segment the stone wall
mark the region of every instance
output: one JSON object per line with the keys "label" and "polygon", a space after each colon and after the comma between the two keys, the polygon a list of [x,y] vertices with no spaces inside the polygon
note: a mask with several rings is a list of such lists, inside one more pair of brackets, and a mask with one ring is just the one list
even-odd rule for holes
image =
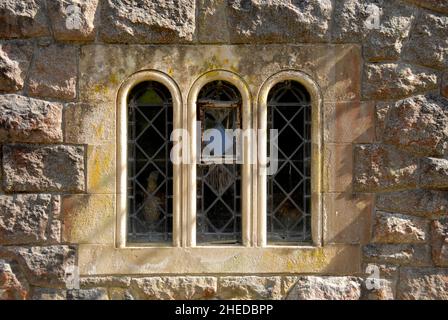
{"label": "stone wall", "polygon": [[[0,2],[0,11],[0,299],[209,299],[213,298],[308,299],[448,299],[448,99],[448,0],[309,0],[303,1],[219,0],[147,1],[99,0],[24,0]],[[371,227],[368,243],[362,247],[363,270],[380,270],[381,287],[370,291],[368,274],[240,276],[213,275],[205,276],[136,276],[81,277],[81,289],[67,290],[64,272],[77,264],[77,243],[72,241],[71,223],[82,223],[68,214],[75,203],[98,208],[113,206],[113,199],[100,195],[113,187],[96,180],[90,175],[93,170],[110,171],[109,159],[103,145],[90,141],[93,135],[103,141],[113,140],[113,118],[102,112],[102,106],[87,105],[80,89],[80,63],[84,47],[93,44],[100,46],[141,44],[358,44],[362,46],[363,60],[361,98],[365,106],[375,107],[375,120],[369,127],[371,140],[362,139],[349,146],[353,153],[353,181],[349,183],[350,193],[375,195],[375,207],[370,213]],[[368,23],[373,5],[381,10],[380,24],[372,28]],[[103,126],[96,126],[94,118],[103,118]],[[81,9],[74,14],[70,2]]]}

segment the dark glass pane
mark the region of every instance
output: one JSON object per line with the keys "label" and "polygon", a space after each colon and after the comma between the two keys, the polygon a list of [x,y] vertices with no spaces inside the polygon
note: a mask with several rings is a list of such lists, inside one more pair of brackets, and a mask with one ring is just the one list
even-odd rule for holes
{"label": "dark glass pane", "polygon": [[201,89],[198,99],[198,119],[201,123],[202,148],[213,142],[211,137],[204,135],[205,130],[212,129],[218,130],[223,143],[221,148],[210,153],[211,158],[206,159],[202,158],[197,169],[197,242],[204,245],[211,244],[234,244],[241,243],[241,211],[240,165],[235,162],[223,164],[212,161],[218,158],[222,159],[226,152],[236,153],[234,136],[225,132],[226,128],[233,130],[240,127],[240,116],[241,98],[236,88],[232,85],[224,81],[215,81],[208,84]]}
{"label": "dark glass pane", "polygon": [[172,164],[168,157],[171,147],[170,136],[172,129],[173,113],[170,93],[164,86],[156,82],[148,81],[137,85],[129,95],[128,106],[128,243],[172,242]]}
{"label": "dark glass pane", "polygon": [[[311,240],[311,212],[310,208],[311,188],[311,117],[310,96],[302,85],[293,81],[285,81],[275,85],[271,90],[268,96],[268,129],[278,129],[278,169],[275,174],[268,176],[267,221],[267,234],[268,242],[275,243],[307,242]],[[268,151],[270,142],[268,138]]]}

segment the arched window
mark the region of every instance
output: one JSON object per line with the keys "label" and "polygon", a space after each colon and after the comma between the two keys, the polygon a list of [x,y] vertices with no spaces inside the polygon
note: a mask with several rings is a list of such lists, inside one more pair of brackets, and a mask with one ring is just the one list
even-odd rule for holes
{"label": "arched window", "polygon": [[237,88],[230,83],[222,80],[208,82],[199,92],[196,107],[197,119],[200,123],[201,147],[201,158],[197,170],[197,218],[196,239],[199,244],[242,244],[241,187],[241,171],[240,166],[237,162],[237,145],[235,132],[241,128],[241,114],[242,98]]}
{"label": "arched window", "polygon": [[269,92],[267,102],[267,129],[276,129],[278,137],[275,141],[268,140],[268,157],[271,144],[278,149],[278,160],[276,172],[267,177],[267,242],[273,244],[287,242],[307,242],[312,240],[311,233],[311,116],[311,100],[310,95],[304,86],[295,81],[285,80],[274,85]]}
{"label": "arched window", "polygon": [[128,95],[127,132],[127,167],[128,179],[127,183],[128,211],[128,243],[165,243],[172,242],[173,232],[173,166],[170,157],[171,144],[170,137],[173,127],[173,110],[171,94],[165,86],[155,81],[144,81],[135,86]]}

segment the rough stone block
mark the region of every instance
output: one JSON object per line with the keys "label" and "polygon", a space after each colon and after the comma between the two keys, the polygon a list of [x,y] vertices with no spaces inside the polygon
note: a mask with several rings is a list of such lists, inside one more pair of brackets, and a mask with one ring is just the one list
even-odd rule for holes
{"label": "rough stone block", "polygon": [[107,289],[105,288],[94,288],[90,289],[81,289],[67,290],[67,300],[109,300],[108,295]]}
{"label": "rough stone block", "polygon": [[69,243],[114,244],[115,218],[115,195],[67,195],[62,197],[61,221],[62,219],[62,240]]}
{"label": "rough stone block", "polygon": [[436,266],[444,267],[448,267],[448,218],[442,218],[444,219],[436,220],[432,221],[431,238],[432,250],[432,254],[433,260]]}
{"label": "rough stone block", "polygon": [[420,161],[420,187],[426,189],[448,189],[448,160],[435,158],[421,158]]}
{"label": "rough stone block", "polygon": [[[448,38],[447,34],[448,26],[448,16],[440,15],[426,12],[422,12],[411,31],[410,38],[403,50],[403,58],[406,60],[416,64],[427,66],[433,68],[444,69],[448,67]],[[445,1],[438,1],[441,3]]]}
{"label": "rough stone block", "polygon": [[415,300],[448,300],[448,269],[428,268],[402,268],[400,272],[400,281],[397,289],[398,299]]}
{"label": "rough stone block", "polygon": [[293,288],[289,292],[286,297],[287,300],[359,300],[361,297],[361,279],[354,277],[341,277],[319,276],[305,276],[299,278]]}
{"label": "rough stone block", "polygon": [[13,247],[9,246],[5,247],[0,247],[0,258],[5,257],[9,259],[13,259],[18,262],[30,284],[35,286],[65,288],[67,283],[67,273],[74,268],[76,252],[74,247],[63,245],[55,245],[53,246]]}
{"label": "rough stone block", "polygon": [[95,21],[95,17],[97,13],[98,4],[99,0],[85,0],[81,1],[73,0],[53,0],[47,2],[48,12],[52,27],[55,39],[65,41],[69,40],[82,41],[91,41],[95,39],[96,32]]}
{"label": "rough stone block", "polygon": [[383,263],[404,265],[423,266],[431,265],[431,250],[428,245],[404,244],[372,244],[370,245],[364,246],[363,250],[364,256],[364,261],[368,262]]}
{"label": "rough stone block", "polygon": [[195,35],[195,1],[191,0],[187,0],[179,2],[175,1],[166,1],[162,2],[138,0],[132,2],[124,0],[108,0],[102,2],[101,11],[101,18],[100,36],[103,41],[114,43],[182,43],[193,42]]}
{"label": "rough stone block", "polygon": [[383,141],[383,137],[385,130],[387,116],[389,111],[391,107],[389,103],[387,102],[381,102],[376,105],[375,110],[375,138],[377,142],[381,142]]}
{"label": "rough stone block", "polygon": [[63,140],[61,125],[62,121],[62,107],[60,104],[26,97],[13,94],[7,94],[5,95],[0,95],[0,143],[13,142],[45,143],[60,142]]}
{"label": "rough stone block", "polygon": [[84,147],[59,145],[51,146],[23,145],[3,145],[4,190],[11,192],[19,192],[62,191],[81,192],[85,189],[84,166]]}
{"label": "rough stone block", "polygon": [[448,99],[448,72],[445,72],[443,75],[441,83],[441,95]]}
{"label": "rough stone block", "polygon": [[367,63],[364,67],[363,83],[362,86],[363,98],[367,100],[387,100],[404,98],[408,96],[429,91],[436,89],[438,84],[437,73],[431,70],[421,67],[403,63],[378,63],[380,64]]}
{"label": "rough stone block", "polygon": [[51,98],[68,101],[72,100],[76,97],[76,93],[79,49],[77,47],[57,44],[40,47],[34,59],[34,63],[30,70],[29,81],[29,93],[34,96],[46,98]]}
{"label": "rough stone block", "polygon": [[415,4],[424,8],[425,8],[443,13],[448,14],[448,2],[439,0],[406,0],[407,2]]}
{"label": "rough stone block", "polygon": [[378,144],[369,144],[365,145],[357,145],[354,149],[354,172],[353,187],[356,192],[371,192],[390,191],[402,189],[413,188],[417,186],[418,180],[418,159],[415,158],[404,152],[397,150],[390,146]]}
{"label": "rough stone block", "polygon": [[15,92],[23,89],[27,72],[30,64],[32,53],[32,46],[25,43],[4,43],[0,45],[0,92]]}
{"label": "rough stone block", "polygon": [[221,299],[229,299],[248,300],[253,299],[260,300],[281,299],[281,282],[280,277],[269,277],[247,276],[245,277],[223,277],[219,278],[218,283],[219,291],[217,296]]}
{"label": "rough stone block", "polygon": [[364,54],[368,61],[391,60],[399,60],[403,45],[409,34],[409,29],[414,17],[414,11],[411,6],[395,1],[355,0],[336,0],[335,4],[333,28],[333,40],[337,42],[361,42],[364,46]]}
{"label": "rough stone block", "polygon": [[373,235],[372,241],[378,243],[422,243],[428,240],[429,228],[429,221],[422,218],[392,213],[377,211],[374,218]]}
{"label": "rough stone block", "polygon": [[46,288],[35,288],[33,291],[32,300],[66,300],[67,298],[67,290],[62,289]]}
{"label": "rough stone block", "polygon": [[8,260],[0,259],[0,300],[24,300],[28,298],[29,292],[29,288],[28,284],[21,273],[19,268],[17,264]]}
{"label": "rough stone block", "polygon": [[386,118],[383,136],[383,141],[396,146],[401,149],[420,156],[432,156],[443,155],[448,152],[448,127],[446,124],[448,121],[448,100],[432,95],[426,96],[418,96],[406,99],[390,105]]}
{"label": "rough stone block", "polygon": [[0,2],[0,38],[14,38],[29,37],[48,36],[50,34],[45,13],[45,0],[22,0],[20,1],[8,0]]}
{"label": "rough stone block", "polygon": [[210,299],[216,296],[217,286],[217,279],[213,277],[199,277],[193,276],[185,277],[149,277],[133,279],[131,283],[132,289],[138,299],[157,300],[163,299],[172,300],[176,300],[180,299],[184,300],[203,299]]}
{"label": "rough stone block", "polygon": [[47,194],[19,194],[15,195],[0,195],[0,244],[6,245],[11,244],[33,244],[42,243],[48,240],[52,221],[53,218],[59,214],[59,196],[54,196]]}
{"label": "rough stone block", "polygon": [[396,212],[425,217],[433,217],[437,218],[443,215],[448,215],[448,192],[441,191],[414,190],[404,191],[378,194],[376,204],[377,209],[392,212]]}
{"label": "rough stone block", "polygon": [[330,27],[332,8],[332,2],[328,0],[312,0],[299,2],[250,0],[246,1],[230,1],[217,0],[213,1],[199,1],[199,41],[204,42],[213,42],[251,43],[310,42],[327,42],[330,37]]}

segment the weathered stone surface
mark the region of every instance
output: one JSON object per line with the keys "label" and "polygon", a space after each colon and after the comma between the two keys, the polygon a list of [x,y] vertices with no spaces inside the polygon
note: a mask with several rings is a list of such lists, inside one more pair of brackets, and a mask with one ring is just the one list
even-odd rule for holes
{"label": "weathered stone surface", "polygon": [[107,289],[105,288],[93,288],[91,289],[84,289],[68,290],[67,293],[67,300],[109,300],[108,295]]}
{"label": "weathered stone surface", "polygon": [[231,31],[228,25],[228,16],[227,11],[228,5],[228,1],[224,0],[198,0],[198,13],[197,17],[198,21],[198,38],[201,43],[223,43],[230,42]]}
{"label": "weathered stone surface", "polygon": [[448,12],[448,2],[443,0],[406,0],[406,1],[428,9],[440,12],[447,14]]}
{"label": "weathered stone surface", "polygon": [[390,300],[396,298],[396,288],[398,280],[399,270],[399,266],[385,264],[365,263],[362,268],[365,273],[362,289],[362,300]]}
{"label": "weathered stone surface", "polygon": [[71,103],[66,105],[64,112],[64,126],[65,130],[64,134],[66,143],[85,144],[95,145],[114,140],[115,136],[115,109],[109,105],[97,105],[93,106],[88,104],[80,103]]}
{"label": "weathered stone surface", "polygon": [[48,98],[53,98],[61,100],[72,100],[76,97],[77,69],[79,50],[77,47],[55,44],[40,47],[34,60],[34,63],[30,71],[29,80],[29,93],[34,96]]}
{"label": "weathered stone surface", "polygon": [[51,220],[58,212],[55,210],[59,210],[59,196],[54,196],[46,194],[19,194],[15,195],[0,195],[0,244],[32,244],[47,241]]}
{"label": "weathered stone surface", "polygon": [[433,260],[436,266],[448,267],[448,218],[432,221],[431,238],[432,250],[432,254]]}
{"label": "weathered stone surface", "polygon": [[400,101],[390,106],[385,125],[383,136],[384,142],[395,145],[399,148],[417,155],[424,156],[432,156],[443,155],[448,152],[448,126],[446,125],[448,121],[448,100],[432,95],[426,96],[417,96]]}
{"label": "weathered stone surface", "polygon": [[96,194],[99,193],[114,193],[116,189],[116,157],[115,151],[116,147],[114,142],[110,142],[106,144],[93,146],[89,145],[86,150],[87,156],[87,192]]}
{"label": "weathered stone surface", "polygon": [[333,40],[337,42],[362,42],[364,45],[364,54],[368,61],[391,60],[397,60],[400,55],[404,41],[408,36],[411,23],[413,19],[413,11],[412,7],[396,1],[358,0],[336,0],[335,9],[333,36]]}
{"label": "weathered stone surface", "polygon": [[217,289],[217,279],[213,277],[196,277],[190,276],[188,277],[157,277],[137,278],[132,280],[131,285],[136,294],[139,299],[157,300],[162,299],[176,300],[181,299],[210,299],[215,297]]}
{"label": "weathered stone surface", "polygon": [[106,42],[119,43],[181,43],[190,42],[194,39],[195,33],[195,1],[189,0],[180,2],[171,0],[162,2],[138,0],[134,1],[120,0],[115,1],[110,0],[102,2],[101,15],[102,18],[100,32],[101,39]]}
{"label": "weathered stone surface", "polygon": [[387,145],[373,144],[357,145],[354,149],[354,168],[353,187],[355,191],[362,192],[373,192],[404,189],[416,187],[418,180],[418,160],[408,154],[395,149]]}
{"label": "weathered stone surface", "polygon": [[0,300],[23,300],[27,298],[29,294],[29,288],[27,282],[21,274],[17,265],[11,261],[0,259]]}
{"label": "weathered stone surface", "polygon": [[374,218],[373,237],[372,241],[378,243],[419,243],[424,242],[428,239],[429,223],[426,219],[399,214],[395,214],[379,211],[377,211]]}
{"label": "weathered stone surface", "polygon": [[381,102],[376,105],[375,110],[375,135],[376,141],[381,142],[383,139],[384,131],[385,133],[386,118],[390,108],[391,108],[390,104],[386,102]]}
{"label": "weathered stone surface", "polygon": [[66,300],[67,298],[67,291],[63,289],[45,288],[35,288],[33,291],[32,300]]}
{"label": "weathered stone surface", "polygon": [[[393,300],[395,297],[395,286],[396,284],[392,281],[385,279],[375,279],[374,285],[373,283],[369,288],[364,281],[362,288],[362,300]],[[370,281],[367,278],[366,281]]]}
{"label": "weathered stone surface", "polygon": [[448,99],[448,72],[445,72],[442,77],[441,86],[441,95],[446,98]]}
{"label": "weathered stone surface", "polygon": [[221,299],[238,299],[242,300],[255,299],[259,300],[268,299],[281,299],[281,281],[280,277],[267,277],[247,276],[245,277],[223,277],[219,279],[218,284],[219,289],[218,296]]}
{"label": "weathered stone surface", "polygon": [[422,158],[420,161],[420,187],[427,189],[448,189],[448,160],[444,159],[432,158]]}
{"label": "weathered stone surface", "polygon": [[124,288],[128,288],[131,283],[131,278],[124,276],[103,276],[99,277],[84,277],[80,278],[80,287],[84,289],[99,287],[107,287]]}
{"label": "weathered stone surface", "polygon": [[4,189],[8,191],[24,192],[53,191],[64,191],[81,192],[85,189],[84,166],[84,148],[80,146],[66,146],[62,145],[48,146],[24,145],[3,145],[3,152],[4,184]]}
{"label": "weathered stone surface", "polygon": [[35,246],[31,247],[0,247],[0,258],[4,257],[16,260],[22,268],[30,284],[37,286],[50,287],[66,287],[66,274],[68,274],[69,270],[74,268],[76,252],[74,247],[63,245],[56,245],[54,246],[47,246],[39,247]]}
{"label": "weathered stone surface", "polygon": [[376,207],[381,210],[392,212],[396,212],[420,216],[427,217],[438,217],[448,214],[448,192],[440,191],[412,190],[410,191],[406,191],[386,193],[378,194],[376,202]]}
{"label": "weathered stone surface", "polygon": [[4,43],[0,45],[0,92],[15,92],[22,89],[24,86],[25,78],[30,64],[32,53],[32,46],[24,43]]}
{"label": "weathered stone surface", "polygon": [[437,15],[430,13],[422,13],[417,20],[411,33],[410,39],[404,49],[403,56],[405,60],[418,64],[430,67],[443,69],[448,67],[448,38],[447,34],[448,26],[448,16]]}
{"label": "weathered stone surface", "polygon": [[63,224],[62,238],[64,242],[75,243],[106,244],[114,244],[115,218],[116,220],[115,207],[115,196],[104,194],[81,194],[79,195],[67,195],[63,196],[62,201],[61,219]]}
{"label": "weathered stone surface", "polygon": [[20,1],[12,0],[5,0],[0,2],[0,38],[13,38],[43,36],[47,36],[50,34],[45,15],[45,9],[44,0],[24,0]]}
{"label": "weathered stone surface", "polygon": [[108,289],[109,299],[112,300],[136,300],[130,291],[130,290],[122,288],[110,288]]}
{"label": "weathered stone surface", "polygon": [[363,250],[364,256],[364,260],[369,262],[386,263],[405,265],[423,266],[427,266],[431,264],[431,248],[427,245],[405,244],[373,244],[364,246]]}
{"label": "weathered stone surface", "polygon": [[370,143],[374,141],[375,129],[374,123],[375,119],[375,104],[372,102],[362,102],[356,101],[354,102],[342,102],[328,103],[324,104],[324,141],[332,143],[351,143],[355,142],[360,143]]}
{"label": "weathered stone surface", "polygon": [[346,193],[327,193],[323,195],[323,234],[324,244],[333,243],[343,243],[364,244],[370,242],[371,219],[374,196],[369,194],[356,194],[348,192]]}
{"label": "weathered stone surface", "polygon": [[350,192],[353,179],[353,158],[346,156],[353,154],[352,144],[347,143],[339,144],[327,143],[324,148],[323,167],[323,189],[327,192]]}
{"label": "weathered stone surface", "polygon": [[437,74],[433,71],[421,67],[403,63],[385,63],[377,64],[367,63],[364,68],[363,83],[362,88],[363,94],[363,98],[367,100],[373,99],[386,100],[404,98],[411,95],[433,90],[437,88]]}
{"label": "weathered stone surface", "polygon": [[286,299],[289,300],[358,300],[361,296],[361,279],[354,277],[337,277],[321,276],[323,277],[315,276],[306,276],[302,277],[299,277],[296,284],[288,293]]}
{"label": "weathered stone surface", "polygon": [[402,268],[400,272],[400,281],[397,289],[398,299],[421,300],[448,300],[448,269],[428,268]]}
{"label": "weathered stone surface", "polygon": [[97,11],[98,4],[98,0],[84,0],[80,1],[74,0],[53,0],[47,2],[49,16],[51,23],[54,36],[57,40],[68,40],[87,41],[95,39],[96,28],[94,22]]}
{"label": "weathered stone surface", "polygon": [[0,143],[11,142],[49,143],[54,142],[61,142],[63,138],[61,126],[62,122],[62,107],[60,104],[26,97],[13,94],[0,95]]}
{"label": "weathered stone surface", "polygon": [[330,24],[332,9],[332,2],[328,0],[287,1],[237,0],[228,1],[217,0],[213,1],[201,1],[199,7],[199,41],[204,42],[213,42],[251,43],[310,42],[325,42],[329,40],[330,34]]}

